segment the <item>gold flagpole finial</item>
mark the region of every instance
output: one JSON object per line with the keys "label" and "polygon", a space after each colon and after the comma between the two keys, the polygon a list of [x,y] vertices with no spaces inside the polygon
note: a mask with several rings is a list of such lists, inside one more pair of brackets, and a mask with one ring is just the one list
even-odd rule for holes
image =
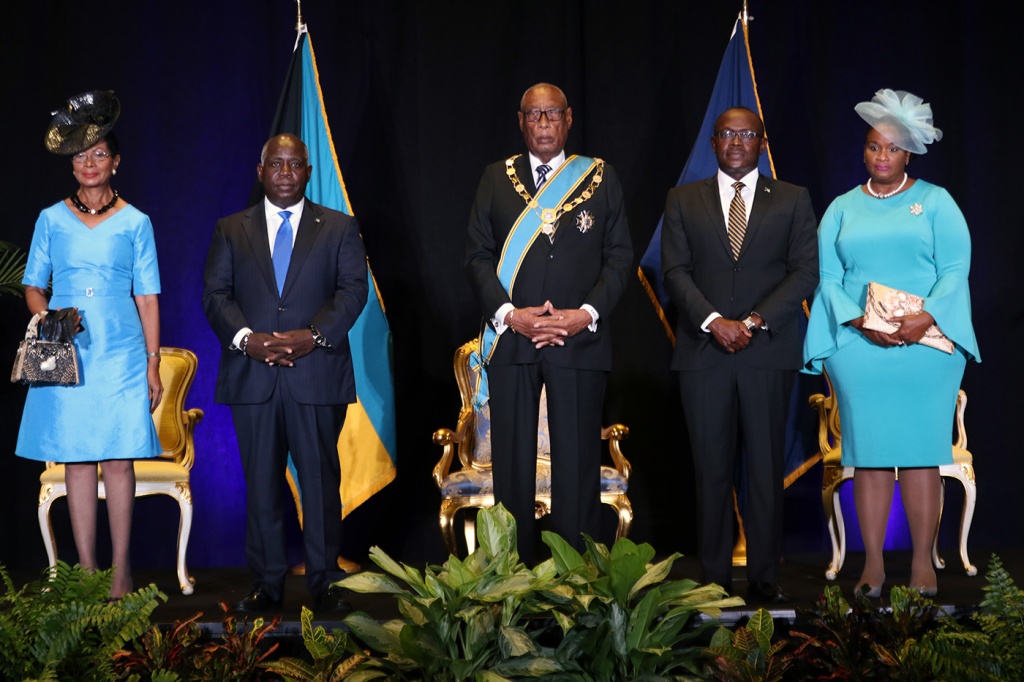
{"label": "gold flagpole finial", "polygon": [[748,27],[748,22],[753,18],[749,16],[748,9],[748,0],[743,0],[742,6],[741,17],[742,23],[744,27]]}
{"label": "gold flagpole finial", "polygon": [[304,30],[305,26],[302,16],[301,5],[301,0],[296,0],[297,8],[297,19],[296,30],[300,32]]}

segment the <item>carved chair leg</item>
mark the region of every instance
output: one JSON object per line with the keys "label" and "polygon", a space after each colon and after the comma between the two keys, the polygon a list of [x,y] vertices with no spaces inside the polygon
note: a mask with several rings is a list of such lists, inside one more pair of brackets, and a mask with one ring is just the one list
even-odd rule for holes
{"label": "carved chair leg", "polygon": [[41,534],[47,554],[49,566],[55,566],[57,561],[57,556],[55,540],[50,519],[50,509],[57,496],[52,491],[48,498],[39,504],[38,511],[38,518]]}
{"label": "carved chair leg", "polygon": [[845,528],[839,496],[839,489],[843,480],[841,476],[829,484],[824,486],[822,492],[822,500],[824,512],[832,546],[832,558],[825,575],[828,580],[835,580],[844,563],[845,555]]}
{"label": "carved chair leg", "polygon": [[450,555],[457,555],[457,550],[454,531],[454,516],[458,509],[452,504],[451,500],[446,499],[442,503],[439,515],[439,524],[442,537]]}
{"label": "carved chair leg", "polygon": [[938,546],[939,536],[939,530],[944,509],[945,487],[945,479],[940,475],[939,492],[939,498],[938,502],[939,512],[937,517],[932,549],[932,558],[933,566],[937,569],[941,569],[945,568],[945,562],[940,555]]}
{"label": "carved chair leg", "polygon": [[475,515],[475,511],[468,510],[463,514],[464,533],[467,549],[467,556],[475,551],[476,547]]}
{"label": "carved chair leg", "polygon": [[180,511],[180,517],[177,552],[177,573],[180,587],[184,595],[191,595],[194,590],[195,579],[188,573],[186,562],[186,555],[192,521],[192,505],[191,500],[179,495],[178,500]]}
{"label": "carved chair leg", "polygon": [[970,562],[967,550],[967,543],[975,509],[977,494],[976,484],[973,479],[973,469],[959,479],[963,485],[965,492],[964,503],[960,526],[959,547],[962,562],[967,575],[972,576],[977,575],[979,569]]}

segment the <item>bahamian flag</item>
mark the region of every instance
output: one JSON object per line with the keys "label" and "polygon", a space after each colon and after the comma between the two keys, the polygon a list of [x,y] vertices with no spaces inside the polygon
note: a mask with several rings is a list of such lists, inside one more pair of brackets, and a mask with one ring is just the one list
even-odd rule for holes
{"label": "bahamian flag", "polygon": [[[348,407],[344,425],[338,443],[341,473],[340,493],[343,518],[396,477],[396,426],[393,373],[392,339],[383,304],[372,273],[368,268],[369,290],[366,306],[350,331],[349,338],[355,377],[357,400]],[[270,136],[287,133],[298,135],[308,147],[313,172],[305,196],[313,202],[354,216],[341,173],[324,106],[315,57],[306,26],[302,23]],[[289,457],[287,477],[295,498],[301,523],[301,493],[293,460]]]}
{"label": "bahamian flag", "polygon": [[[700,130],[676,186],[705,179],[714,175],[718,169],[717,161],[711,146],[711,140],[715,122],[720,114],[731,107],[745,107],[755,112],[763,119],[755,81],[748,43],[747,27],[741,15],[736,22],[720,66],[717,77]],[[661,216],[651,241],[640,262],[638,275],[652,302],[670,340],[675,343],[673,327],[665,312],[671,304],[662,284],[661,261],[661,237],[664,215]],[[759,159],[759,172],[775,178],[774,166],[769,148]]]}

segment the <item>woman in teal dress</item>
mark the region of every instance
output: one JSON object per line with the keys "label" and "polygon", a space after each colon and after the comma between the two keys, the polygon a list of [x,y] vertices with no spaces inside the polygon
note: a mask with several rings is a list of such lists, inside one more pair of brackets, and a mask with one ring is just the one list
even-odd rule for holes
{"label": "woman in teal dress", "polygon": [[[30,386],[15,451],[19,457],[64,463],[68,502],[79,563],[85,568],[96,569],[95,547],[98,485],[97,462],[102,466],[110,528],[114,573],[110,596],[116,599],[132,589],[128,548],[135,491],[134,459],[157,457],[162,451],[151,415],[163,395],[159,371],[159,277],[152,224],[148,217],[121,199],[109,184],[120,162],[117,140],[109,129],[116,114],[89,132],[50,129],[46,142],[51,151],[72,155],[72,171],[80,186],[70,197],[42,211],[36,224],[25,273],[26,301],[31,314],[72,307],[79,325],[74,341],[80,362],[80,383],[75,386]],[[110,102],[104,100],[79,106],[76,115],[83,116]],[[52,277],[52,297],[46,290]]]}
{"label": "woman in teal dress", "polygon": [[[910,93],[879,90],[871,102],[858,103],[856,110],[870,125],[863,150],[869,180],[834,200],[819,226],[820,282],[813,301],[804,350],[805,373],[828,373],[836,392],[843,436],[842,465],[855,467],[854,496],[866,554],[864,570],[857,584],[868,596],[879,596],[885,575],[882,552],[897,471],[913,545],[910,585],[926,596],[938,591],[930,553],[940,512],[941,481],[937,466],[952,462],[951,434],[955,403],[967,360],[981,361],[972,324],[968,279],[971,243],[966,221],[950,195],[943,188],[908,176],[906,169],[912,154],[926,153],[925,145],[942,137],[932,123],[931,107]],[[924,312],[894,319],[899,328],[890,334],[863,328],[867,283],[875,282],[924,297]],[[956,345],[952,355],[918,343],[933,323]]]}

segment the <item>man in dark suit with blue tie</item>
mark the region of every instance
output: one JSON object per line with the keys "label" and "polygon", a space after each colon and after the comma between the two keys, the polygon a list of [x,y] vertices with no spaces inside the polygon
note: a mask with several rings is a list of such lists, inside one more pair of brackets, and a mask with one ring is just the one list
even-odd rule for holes
{"label": "man in dark suit with blue tie", "polygon": [[284,479],[289,452],[294,462],[302,495],[302,513],[307,585],[317,611],[344,611],[350,608],[340,587],[331,585],[345,575],[338,568],[341,532],[340,473],[337,444],[348,404],[355,401],[355,387],[347,334],[366,303],[368,288],[365,252],[355,218],[307,201],[303,195],[312,172],[305,144],[294,135],[279,135],[266,142],[256,172],[266,194],[263,203],[217,221],[205,270],[203,304],[208,319],[223,348],[216,387],[215,401],[231,406],[247,489],[246,553],[252,579],[251,591],[236,607],[236,611],[257,612],[281,608],[287,563],[285,547],[284,516]]}
{"label": "man in dark suit with blue tie", "polygon": [[758,174],[758,161],[767,144],[761,119],[750,109],[736,108],[725,111],[716,121],[711,142],[720,169],[714,177],[675,188],[668,193],[662,232],[662,264],[665,286],[679,312],[672,368],[679,371],[681,395],[695,466],[699,520],[699,554],[704,580],[732,589],[733,503],[732,490],[738,450],[745,452],[748,596],[752,601],[775,602],[787,599],[777,583],[780,563],[787,412],[796,371],[802,366],[802,301],[813,293],[818,281],[816,222],[807,189]]}

